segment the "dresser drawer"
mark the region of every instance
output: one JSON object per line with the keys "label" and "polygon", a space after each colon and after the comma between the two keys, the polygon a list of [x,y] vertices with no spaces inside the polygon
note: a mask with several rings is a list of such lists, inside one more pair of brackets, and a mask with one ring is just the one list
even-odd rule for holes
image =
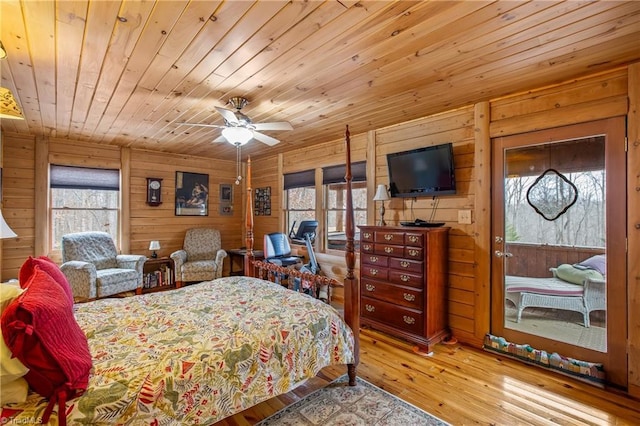
{"label": "dresser drawer", "polygon": [[423,261],[412,260],[400,258],[389,258],[389,267],[395,269],[403,271],[412,272],[418,274],[423,274]]}
{"label": "dresser drawer", "polygon": [[401,271],[390,269],[388,275],[388,280],[392,283],[419,288],[423,288],[424,282],[423,275],[410,272]]}
{"label": "dresser drawer", "polygon": [[387,244],[376,243],[374,246],[374,252],[375,254],[391,256],[402,256],[404,252],[405,248],[403,246],[399,246]]}
{"label": "dresser drawer", "polygon": [[362,230],[360,236],[361,234],[361,241],[364,242],[374,242],[374,232],[369,230]]}
{"label": "dresser drawer", "polygon": [[404,240],[404,244],[408,246],[417,247],[423,247],[424,245],[424,238],[423,234],[407,232],[405,234]]}
{"label": "dresser drawer", "polygon": [[368,277],[378,279],[384,281],[388,280],[388,268],[386,267],[367,264],[362,264],[360,268],[361,278]]}
{"label": "dresser drawer", "polygon": [[422,312],[389,303],[379,300],[366,297],[362,297],[362,302],[361,315],[365,318],[377,321],[407,332],[419,335],[423,333],[423,316]]}
{"label": "dresser drawer", "polygon": [[374,254],[367,253],[363,253],[361,256],[361,264],[372,265],[380,267],[388,267],[389,262],[389,258],[387,256],[383,256]]}
{"label": "dresser drawer", "polygon": [[424,258],[424,250],[423,248],[415,247],[405,247],[404,250],[404,257],[408,259],[413,259],[420,260]]}
{"label": "dresser drawer", "polygon": [[375,231],[375,243],[382,243],[392,245],[404,245],[404,232],[394,231],[381,231]]}
{"label": "dresser drawer", "polygon": [[369,297],[418,310],[422,310],[423,304],[423,292],[419,289],[408,287],[393,285],[366,278],[363,278],[361,284],[361,293],[362,297]]}
{"label": "dresser drawer", "polygon": [[371,242],[361,242],[360,247],[362,253],[374,253],[374,251],[375,245]]}

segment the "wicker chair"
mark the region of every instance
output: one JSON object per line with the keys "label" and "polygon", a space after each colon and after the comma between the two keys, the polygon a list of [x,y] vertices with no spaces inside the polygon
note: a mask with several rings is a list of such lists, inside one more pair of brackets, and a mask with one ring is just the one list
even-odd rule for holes
{"label": "wicker chair", "polygon": [[221,248],[221,239],[219,230],[208,228],[193,228],[186,231],[183,245],[183,249],[174,252],[169,256],[173,259],[175,266],[175,271],[176,283],[179,288],[187,282],[200,282],[222,277],[223,263],[224,259],[227,255],[226,251]]}

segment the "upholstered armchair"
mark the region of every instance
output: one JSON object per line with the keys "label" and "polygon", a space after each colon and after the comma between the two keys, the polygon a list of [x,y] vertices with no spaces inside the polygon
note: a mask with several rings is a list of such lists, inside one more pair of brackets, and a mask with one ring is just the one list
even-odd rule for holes
{"label": "upholstered armchair", "polygon": [[175,277],[178,287],[187,282],[204,281],[211,280],[222,276],[223,263],[224,259],[227,255],[226,251],[221,248],[221,239],[219,230],[208,228],[194,228],[187,230],[184,240],[183,249],[173,252],[170,257],[173,259],[175,267]]}
{"label": "upholstered armchair", "polygon": [[89,300],[108,296],[127,291],[141,292],[143,268],[146,257],[142,255],[134,255],[118,254],[113,240],[109,234],[104,232],[83,232],[64,235],[62,239],[62,264],[60,268],[68,280],[73,292],[74,300]]}

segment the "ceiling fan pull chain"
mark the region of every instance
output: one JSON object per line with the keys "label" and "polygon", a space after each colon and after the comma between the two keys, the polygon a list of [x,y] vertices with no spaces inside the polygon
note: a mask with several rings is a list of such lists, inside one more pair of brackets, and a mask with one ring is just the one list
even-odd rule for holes
{"label": "ceiling fan pull chain", "polygon": [[242,180],[241,173],[241,144],[236,144],[237,152],[237,156],[236,160],[237,164],[237,177],[235,183],[237,185],[239,185],[241,180]]}

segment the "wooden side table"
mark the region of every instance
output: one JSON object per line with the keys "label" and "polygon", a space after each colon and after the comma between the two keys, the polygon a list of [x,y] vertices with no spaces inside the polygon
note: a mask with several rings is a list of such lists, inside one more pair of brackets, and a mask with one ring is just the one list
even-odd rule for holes
{"label": "wooden side table", "polygon": [[149,293],[149,292],[166,290],[174,288],[178,288],[175,281],[175,269],[173,260],[168,257],[163,257],[161,258],[148,258],[145,262],[143,268],[143,284],[142,293]]}
{"label": "wooden side table", "polygon": [[[231,250],[226,250],[230,260],[230,276],[244,276],[244,258],[247,251],[246,249],[229,249]],[[264,255],[263,251],[259,250],[254,250],[253,252],[255,260],[264,260]],[[239,263],[240,269],[234,271],[234,265]]]}

